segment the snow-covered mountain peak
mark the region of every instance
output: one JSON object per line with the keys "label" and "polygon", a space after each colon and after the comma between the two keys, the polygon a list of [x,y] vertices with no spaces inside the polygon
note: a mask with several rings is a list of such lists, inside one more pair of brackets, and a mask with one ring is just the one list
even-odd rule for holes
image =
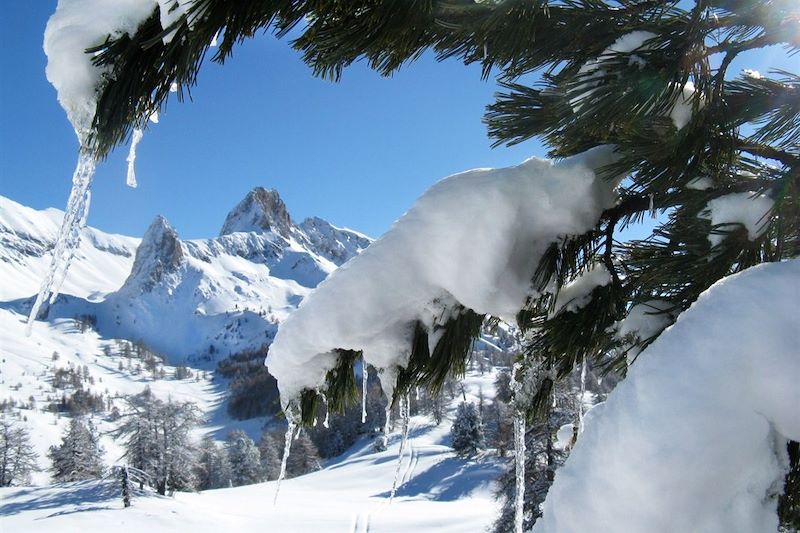
{"label": "snow-covered mountain peak", "polygon": [[262,233],[271,231],[288,238],[293,224],[285,204],[275,189],[268,190],[262,187],[255,187],[227,216],[220,233],[221,236],[239,232],[251,232]]}
{"label": "snow-covered mountain peak", "polygon": [[349,229],[335,227],[325,220],[317,217],[309,217],[297,226],[303,233],[311,246],[317,253],[338,266],[342,264],[365,249],[373,241],[369,237]]}
{"label": "snow-covered mountain peak", "polygon": [[163,216],[158,215],[147,229],[137,250],[131,273],[125,283],[125,287],[137,286],[143,291],[151,288],[161,281],[165,274],[175,271],[184,260],[185,254],[182,244],[177,233]]}

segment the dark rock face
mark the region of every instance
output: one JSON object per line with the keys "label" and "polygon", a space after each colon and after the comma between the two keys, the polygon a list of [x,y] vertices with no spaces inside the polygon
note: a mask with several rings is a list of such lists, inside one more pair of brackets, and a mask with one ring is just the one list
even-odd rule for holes
{"label": "dark rock face", "polygon": [[254,232],[261,233],[271,231],[287,238],[290,234],[293,224],[285,204],[276,190],[268,190],[262,187],[257,187],[252,191],[228,214],[219,235],[226,235],[237,232]]}

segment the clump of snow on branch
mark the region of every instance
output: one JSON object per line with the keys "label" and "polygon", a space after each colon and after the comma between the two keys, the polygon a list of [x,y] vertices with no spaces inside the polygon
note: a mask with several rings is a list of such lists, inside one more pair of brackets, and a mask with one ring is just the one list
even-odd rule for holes
{"label": "clump of snow on branch", "polygon": [[641,355],[624,380],[602,406],[596,407],[568,461],[558,472],[533,531],[537,533],[596,531],[669,533],[677,531],[700,531],[714,533],[778,531],[777,500],[788,465],[786,450],[787,439],[800,440],[800,418],[796,412],[800,401],[800,358],[798,354],[800,340],[800,260],[760,265],[716,283]]}
{"label": "clump of snow on branch", "polygon": [[[56,88],[58,100],[77,134],[80,146],[78,162],[73,175],[72,188],[49,268],[30,313],[28,323],[28,332],[45,300],[54,301],[62,284],[71,261],[80,243],[80,231],[86,222],[90,201],[90,190],[96,163],[89,140],[97,103],[97,96],[104,81],[110,73],[107,68],[98,68],[92,62],[92,57],[86,50],[101,44],[108,38],[132,33],[151,15],[157,4],[155,0],[59,0],[56,10],[49,20],[45,29],[43,47],[48,59],[46,70],[47,79]],[[136,146],[141,138],[141,131],[135,130],[128,160],[127,184],[136,187],[134,168]]]}
{"label": "clump of snow on branch", "polygon": [[[712,226],[735,224],[739,224],[745,227],[751,241],[761,236],[768,226],[768,216],[775,202],[768,196],[762,194],[743,192],[730,194],[713,199],[708,202],[707,207],[700,216],[709,220]],[[712,231],[707,237],[713,247],[719,245],[726,237],[725,233]]]}
{"label": "clump of snow on branch", "polygon": [[707,176],[701,176],[691,180],[687,183],[686,188],[692,190],[707,190],[713,188],[713,182],[711,178]]}
{"label": "clump of snow on branch", "polygon": [[632,363],[642,349],[638,346],[641,342],[650,340],[661,332],[675,320],[674,304],[664,300],[652,299],[632,306],[625,318],[618,323],[616,330],[616,335],[623,343],[627,356],[628,364]]}
{"label": "clump of snow on branch", "polygon": [[95,112],[97,91],[106,72],[92,64],[92,55],[86,53],[86,49],[102,44],[108,35],[117,36],[127,33],[133,33],[152,12],[156,5],[154,0],[64,0],[59,0],[56,10],[48,21],[44,35],[44,51],[48,58],[46,73],[48,81],[56,88],[59,102],[64,109],[81,142],[89,132]]}
{"label": "clump of snow on branch", "polygon": [[563,311],[574,312],[588,304],[591,300],[592,291],[596,288],[608,285],[612,281],[612,277],[606,266],[600,262],[584,272],[560,289],[554,307],[554,315]]}
{"label": "clump of snow on branch", "polygon": [[389,232],[323,282],[281,326],[266,360],[270,371],[278,381],[284,406],[296,400],[303,389],[315,390],[324,384],[325,375],[336,363],[335,349],[363,350],[364,361],[379,370],[384,391],[391,396],[396,370],[407,365],[415,323],[420,322],[430,331],[460,305],[479,313],[510,319],[524,306],[528,296],[535,296],[531,281],[541,256],[551,244],[568,235],[582,234],[595,225],[603,210],[614,205],[616,182],[598,175],[598,171],[616,159],[613,149],[605,145],[556,163],[534,157],[517,166],[498,169],[476,169],[446,178],[428,190]]}

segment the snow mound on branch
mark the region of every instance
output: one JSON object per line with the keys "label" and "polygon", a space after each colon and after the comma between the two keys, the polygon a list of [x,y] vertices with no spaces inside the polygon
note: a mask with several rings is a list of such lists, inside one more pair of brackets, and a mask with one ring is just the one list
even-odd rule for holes
{"label": "snow mound on branch", "polygon": [[597,264],[592,267],[564,286],[559,292],[554,306],[554,310],[553,314],[557,314],[563,311],[574,312],[586,306],[591,300],[591,294],[595,288],[605,286],[612,282],[612,277],[606,266],[602,264]]}
{"label": "snow mound on branch", "polygon": [[559,471],[544,505],[544,514],[532,530],[536,532],[650,532],[701,531],[705,533],[762,532],[777,530],[776,506],[787,464],[786,439],[800,440],[800,418],[796,410],[800,400],[800,294],[800,259],[788,262],[758,266],[716,283],[643,353],[629,371],[628,378],[616,388],[583,433],[565,466]]}
{"label": "snow mound on branch", "polygon": [[95,113],[97,91],[102,82],[105,72],[92,64],[92,55],[86,53],[86,49],[102,44],[108,35],[117,36],[127,33],[132,34],[147,17],[151,15],[156,5],[156,0],[59,0],[56,10],[48,21],[44,35],[44,51],[48,58],[46,69],[47,80],[57,89],[59,103],[65,111],[79,138],[83,141],[90,128]]}
{"label": "snow mound on branch", "polygon": [[[768,226],[768,217],[775,201],[765,195],[746,192],[730,194],[713,199],[707,203],[707,208],[699,215],[703,218],[710,220],[712,226],[735,224],[743,225],[748,233],[748,237],[751,241],[761,236]],[[726,238],[726,233],[711,232],[707,237],[713,248],[718,245]]]}
{"label": "snow mound on branch", "polygon": [[599,147],[557,163],[535,158],[509,168],[472,170],[446,178],[428,190],[389,232],[323,282],[281,326],[265,363],[279,382],[284,407],[297,398],[304,388],[315,389],[323,384],[326,373],[336,364],[336,349],[362,350],[366,362],[383,371],[383,389],[391,393],[396,367],[407,365],[415,322],[419,321],[430,330],[434,323],[442,323],[459,306],[511,320],[534,292],[530,283],[540,258],[550,244],[567,235],[581,234],[594,226],[603,210],[614,204],[616,183],[596,175],[597,170],[611,163],[616,157],[611,147]]}

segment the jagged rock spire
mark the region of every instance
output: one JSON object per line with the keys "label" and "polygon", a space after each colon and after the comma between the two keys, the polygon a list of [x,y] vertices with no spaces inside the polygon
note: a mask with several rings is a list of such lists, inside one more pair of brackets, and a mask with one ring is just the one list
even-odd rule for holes
{"label": "jagged rock spire", "polygon": [[289,235],[293,224],[285,204],[275,189],[268,190],[262,187],[256,187],[228,214],[219,235],[225,235],[237,232],[253,232],[262,233],[272,231],[285,237]]}
{"label": "jagged rock spire", "polygon": [[143,289],[150,288],[161,280],[165,274],[173,271],[180,266],[184,259],[184,253],[182,245],[177,233],[163,216],[158,215],[147,229],[137,250],[131,273],[126,281],[125,286],[139,285]]}

